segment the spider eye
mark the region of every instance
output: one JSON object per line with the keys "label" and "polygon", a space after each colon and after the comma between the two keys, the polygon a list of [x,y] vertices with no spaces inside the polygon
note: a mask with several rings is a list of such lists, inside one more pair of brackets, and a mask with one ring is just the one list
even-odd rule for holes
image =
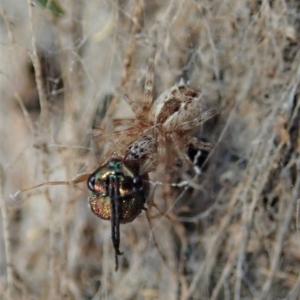
{"label": "spider eye", "polygon": [[95,192],[95,180],[96,182],[95,175],[93,174],[88,178],[87,183],[87,185],[90,191],[91,190],[93,192]]}

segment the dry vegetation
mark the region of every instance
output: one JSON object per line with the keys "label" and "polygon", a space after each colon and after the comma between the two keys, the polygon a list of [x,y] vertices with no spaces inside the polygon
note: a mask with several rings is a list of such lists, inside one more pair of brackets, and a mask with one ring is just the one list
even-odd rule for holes
{"label": "dry vegetation", "polygon": [[[299,93],[300,69],[300,5],[298,0],[197,0],[149,1],[136,0],[120,1],[98,1],[61,0],[65,15],[57,17],[48,9],[22,1],[1,1],[0,10],[0,87],[1,91],[0,114],[1,215],[0,230],[0,299],[289,299],[300,299],[300,234],[299,230],[300,178],[300,109]],[[219,107],[221,113],[202,127],[196,135],[216,145],[194,187],[183,192],[166,184],[157,188],[154,201],[166,213],[160,214],[153,208],[152,231],[143,212],[134,222],[121,227],[121,250],[125,253],[120,259],[120,271],[114,272],[114,252],[110,237],[110,223],[94,216],[87,205],[88,192],[85,183],[74,186],[52,186],[36,189],[12,199],[8,196],[20,189],[49,180],[70,180],[79,173],[93,171],[101,161],[101,147],[96,151],[91,131],[94,123],[109,128],[112,118],[133,116],[122,98],[125,93],[138,102],[142,95],[147,63],[153,43],[157,44],[155,88],[156,96],[184,77],[194,87],[204,90],[206,107]],[[188,173],[177,174],[174,170],[168,174],[170,181],[176,182],[187,178]],[[151,173],[153,181],[162,179]]]}

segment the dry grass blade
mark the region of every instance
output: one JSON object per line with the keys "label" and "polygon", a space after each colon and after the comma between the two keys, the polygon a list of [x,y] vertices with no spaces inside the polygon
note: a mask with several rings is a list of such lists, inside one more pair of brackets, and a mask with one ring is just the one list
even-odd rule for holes
{"label": "dry grass blade", "polygon": [[[1,97],[0,120],[1,210],[0,235],[0,299],[135,299],[140,300],[245,299],[298,299],[300,290],[300,243],[299,220],[300,186],[299,172],[300,160],[300,5],[298,0],[253,1],[231,0],[173,1],[93,1],[71,0],[55,1],[64,13],[57,17],[50,0],[37,5],[29,1],[2,1],[0,8],[0,87]],[[85,182],[96,169],[111,158],[123,157],[127,164],[135,154],[138,158],[139,175],[149,173],[142,183],[150,187],[146,206],[154,203],[160,210],[149,213],[151,228],[143,211],[131,222],[117,226],[116,237],[123,255],[119,257],[119,271],[115,272],[110,222],[95,217],[88,206],[89,189]],[[161,125],[171,116],[183,116],[176,119],[168,128]],[[196,105],[186,114],[190,101]],[[115,199],[116,212],[122,208]],[[143,155],[150,158],[142,164]],[[184,95],[185,102],[176,101]]]}

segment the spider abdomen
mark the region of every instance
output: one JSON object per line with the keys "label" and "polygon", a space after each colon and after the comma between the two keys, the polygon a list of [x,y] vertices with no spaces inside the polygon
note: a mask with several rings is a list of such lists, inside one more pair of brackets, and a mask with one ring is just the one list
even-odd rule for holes
{"label": "spider abdomen", "polygon": [[201,98],[202,94],[198,91],[184,84],[180,84],[174,86],[162,94],[153,104],[151,108],[151,112],[152,118],[155,124],[162,126],[164,130],[168,132],[176,130],[180,130],[181,124],[187,122],[192,121],[197,118],[201,115],[202,109],[202,100]]}

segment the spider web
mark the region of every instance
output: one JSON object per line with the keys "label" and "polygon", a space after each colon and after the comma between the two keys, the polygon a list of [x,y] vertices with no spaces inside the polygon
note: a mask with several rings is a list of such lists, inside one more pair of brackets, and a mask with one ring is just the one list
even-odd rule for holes
{"label": "spider web", "polygon": [[[299,292],[299,234],[297,226],[299,190],[299,33],[299,5],[297,1],[200,1],[144,1],[59,1],[64,13],[57,17],[50,6],[43,7],[38,3],[1,0],[0,5],[1,55],[0,59],[1,93],[0,126],[1,203],[0,252],[5,253],[0,260],[0,298],[79,299],[244,299],[296,299]],[[143,213],[131,223],[121,226],[121,250],[124,254],[120,261],[120,270],[115,273],[109,222],[96,218],[87,206],[88,193],[85,183],[74,186],[51,186],[33,190],[11,200],[8,195],[20,189],[51,180],[69,180],[84,172],[93,172],[104,160],[105,146],[94,145],[91,127],[100,125],[109,132],[114,118],[130,118],[135,117],[123,97],[126,93],[135,101],[142,99],[148,59],[156,43],[154,99],[183,78],[190,85],[203,91],[205,108],[219,107],[220,115],[201,126],[194,136],[216,145],[201,169],[201,176],[194,176],[193,169],[181,173],[180,163],[164,174],[150,173],[154,202],[160,210],[150,209],[151,229]]]}

